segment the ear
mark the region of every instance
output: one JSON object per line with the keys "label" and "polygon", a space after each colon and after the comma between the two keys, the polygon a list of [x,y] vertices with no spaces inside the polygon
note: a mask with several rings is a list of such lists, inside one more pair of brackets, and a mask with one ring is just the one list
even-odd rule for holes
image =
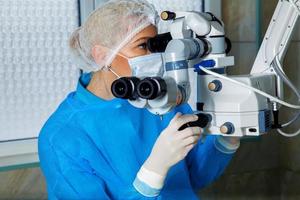
{"label": "ear", "polygon": [[94,60],[97,64],[103,64],[103,61],[106,55],[107,51],[105,48],[100,45],[95,45],[92,49],[92,50],[91,54]]}

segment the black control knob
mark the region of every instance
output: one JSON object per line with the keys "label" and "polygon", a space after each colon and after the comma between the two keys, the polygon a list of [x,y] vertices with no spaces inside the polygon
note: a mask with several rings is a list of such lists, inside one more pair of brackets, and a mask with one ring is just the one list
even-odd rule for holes
{"label": "black control knob", "polygon": [[211,115],[202,113],[199,113],[195,115],[199,116],[198,117],[197,121],[186,123],[188,124],[185,124],[178,129],[180,131],[188,127],[198,127],[205,128],[212,119]]}

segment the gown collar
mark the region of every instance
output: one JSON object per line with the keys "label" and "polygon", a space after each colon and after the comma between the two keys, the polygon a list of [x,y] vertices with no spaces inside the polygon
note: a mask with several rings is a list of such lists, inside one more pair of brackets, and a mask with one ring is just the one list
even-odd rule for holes
{"label": "gown collar", "polygon": [[76,96],[78,99],[86,104],[112,104],[121,103],[125,101],[125,100],[117,98],[115,98],[111,100],[106,100],[99,97],[93,94],[93,93],[86,89],[86,88],[91,80],[92,76],[92,73],[83,73],[80,77],[78,82],[76,92]]}

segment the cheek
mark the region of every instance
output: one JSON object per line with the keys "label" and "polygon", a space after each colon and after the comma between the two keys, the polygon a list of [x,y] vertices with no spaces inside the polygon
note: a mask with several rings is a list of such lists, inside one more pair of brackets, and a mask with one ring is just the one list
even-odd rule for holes
{"label": "cheek", "polygon": [[129,65],[126,59],[123,63],[124,64],[121,64],[119,68],[121,68],[119,70],[122,75],[125,76],[131,76],[131,70]]}
{"label": "cheek", "polygon": [[116,71],[118,73],[122,76],[131,76],[131,70],[129,65],[127,59],[124,58],[120,56],[117,56],[112,63],[112,66]]}

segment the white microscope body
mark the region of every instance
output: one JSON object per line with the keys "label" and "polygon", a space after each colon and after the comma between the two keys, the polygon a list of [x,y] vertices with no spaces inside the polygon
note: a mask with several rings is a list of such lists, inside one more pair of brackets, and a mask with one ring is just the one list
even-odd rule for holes
{"label": "white microscope body", "polygon": [[[188,80],[195,83],[191,88],[191,94],[197,95],[191,95],[188,102],[192,107],[195,110],[212,115],[212,121],[206,128],[206,132],[212,134],[219,134],[227,136],[244,136],[242,135],[255,136],[265,133],[271,129],[272,122],[271,107],[270,102],[264,97],[252,91],[248,90],[241,86],[238,86],[230,82],[205,73],[200,69],[197,70],[197,66],[203,66],[218,73],[226,75],[226,67],[234,65],[234,58],[226,56],[226,45],[223,23],[218,20],[212,20],[209,15],[205,14],[197,15],[199,17],[190,17],[196,13],[175,13],[179,20],[175,20],[170,29],[173,40],[177,40],[181,38],[190,38],[189,30],[192,30],[200,38],[208,41],[210,48],[207,55],[193,59],[186,57],[184,58],[189,61]],[[276,75],[271,74],[263,74],[240,76],[229,76],[231,78],[256,88],[274,96],[276,92]],[[173,51],[178,53],[180,48],[173,46],[171,41],[167,47],[165,52],[166,65],[170,61],[168,53]],[[166,76],[177,77],[184,74],[183,70],[167,70]],[[161,107],[155,110],[156,113],[163,114],[165,110],[159,110]],[[181,75],[174,76],[174,72]],[[196,28],[202,30],[197,32]],[[159,102],[156,98],[154,101]],[[186,47],[180,49],[188,49]]]}
{"label": "white microscope body", "polygon": [[[212,115],[212,121],[210,125],[207,129],[209,133],[216,134],[221,133],[222,135],[241,136],[257,136],[266,133],[271,129],[275,122],[275,129],[278,125],[277,116],[272,116],[273,103],[267,98],[253,91],[226,80],[209,75],[198,76],[197,102],[204,103],[203,111]],[[282,80],[278,76],[273,68],[273,62],[278,54],[280,62],[285,54],[290,41],[292,32],[299,16],[297,7],[288,0],[279,1],[270,25],[267,32],[256,59],[250,75],[240,76],[230,76],[230,78],[248,85],[273,96],[283,98]]]}
{"label": "white microscope body", "polygon": [[[299,15],[299,10],[296,3],[286,0],[281,0],[278,4],[271,22],[254,64],[250,75],[228,76],[226,73],[226,67],[234,65],[234,57],[225,55],[230,51],[230,41],[225,37],[224,24],[218,19],[210,13],[184,12],[172,12],[166,11],[162,13],[161,18],[164,20],[174,20],[170,26],[170,33],[172,38],[167,40],[167,45],[164,52],[165,72],[164,77],[151,80],[153,83],[157,83],[157,96],[153,98],[137,98],[129,100],[131,104],[137,107],[145,107],[151,112],[157,114],[162,115],[168,112],[176,106],[188,102],[195,111],[207,114],[211,116],[210,122],[205,128],[207,133],[228,136],[257,136],[266,133],[271,129],[280,127],[278,120],[277,104],[273,100],[277,97],[278,99],[283,97],[282,80],[278,74],[278,67],[274,69],[274,62],[276,57],[281,62],[287,49],[291,36]],[[270,98],[258,92],[262,92],[275,98]]]}

